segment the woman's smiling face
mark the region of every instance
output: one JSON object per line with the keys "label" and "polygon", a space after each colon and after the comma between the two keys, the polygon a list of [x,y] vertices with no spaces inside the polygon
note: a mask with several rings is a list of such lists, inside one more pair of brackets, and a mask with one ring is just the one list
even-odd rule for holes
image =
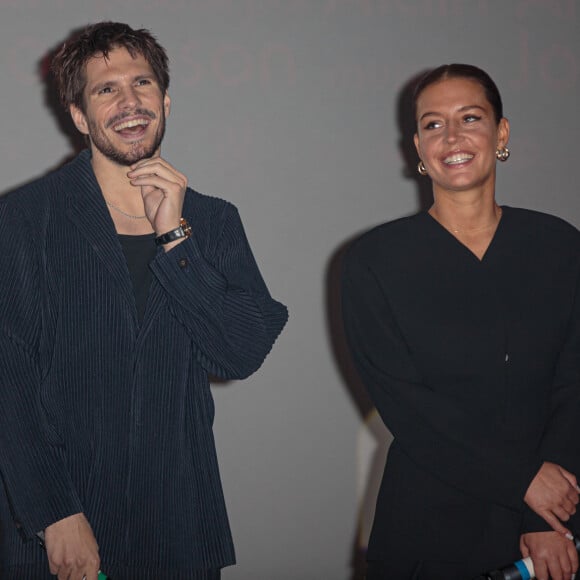
{"label": "woman's smiling face", "polygon": [[417,131],[414,138],[416,148],[433,182],[434,193],[441,191],[453,192],[470,191],[488,186],[493,189],[495,185],[496,150],[506,145],[509,137],[509,125],[505,117],[496,122],[494,109],[486,97],[485,91],[479,82],[470,78],[450,77],[427,86],[418,96],[416,106]]}

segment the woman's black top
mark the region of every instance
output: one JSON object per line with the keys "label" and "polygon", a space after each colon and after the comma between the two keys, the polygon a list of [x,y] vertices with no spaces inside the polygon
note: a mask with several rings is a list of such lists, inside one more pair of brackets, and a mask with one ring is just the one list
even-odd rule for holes
{"label": "woman's black top", "polygon": [[369,560],[424,560],[437,559],[466,562],[489,569],[504,563],[493,558],[518,558],[519,533],[551,529],[523,503],[526,489],[544,461],[554,461],[580,476],[580,232],[563,220],[533,211],[505,207],[497,231],[482,261],[426,212],[379,226],[356,240],[345,258],[342,289],[345,329],[356,366],[382,418],[395,437],[385,471],[368,552]]}

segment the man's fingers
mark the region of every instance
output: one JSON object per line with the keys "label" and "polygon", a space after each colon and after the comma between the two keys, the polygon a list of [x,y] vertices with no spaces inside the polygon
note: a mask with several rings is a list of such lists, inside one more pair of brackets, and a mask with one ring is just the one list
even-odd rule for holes
{"label": "man's fingers", "polygon": [[183,188],[181,184],[174,180],[168,179],[162,176],[156,175],[145,175],[137,177],[131,179],[131,184],[135,186],[144,187],[152,187],[166,193],[172,190],[172,188],[180,194]]}
{"label": "man's fingers", "polygon": [[181,189],[185,189],[188,181],[186,176],[177,170],[163,159],[159,158],[155,158],[135,165],[131,169],[127,174],[132,183],[137,184],[138,180],[156,176],[162,179],[178,185]]}

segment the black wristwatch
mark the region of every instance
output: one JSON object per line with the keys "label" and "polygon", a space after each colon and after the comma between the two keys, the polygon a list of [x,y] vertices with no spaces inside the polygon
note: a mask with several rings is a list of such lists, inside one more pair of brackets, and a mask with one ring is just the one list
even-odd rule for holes
{"label": "black wristwatch", "polygon": [[192,231],[191,227],[185,219],[186,218],[180,218],[180,226],[175,229],[165,233],[155,238],[155,245],[164,245],[174,241],[182,238],[186,238],[190,237]]}

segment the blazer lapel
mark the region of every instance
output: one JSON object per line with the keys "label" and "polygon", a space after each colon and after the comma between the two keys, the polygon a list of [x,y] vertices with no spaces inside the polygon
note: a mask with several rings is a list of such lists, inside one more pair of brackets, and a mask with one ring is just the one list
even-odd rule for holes
{"label": "blazer lapel", "polygon": [[90,163],[90,152],[86,149],[70,164],[63,170],[62,188],[67,197],[67,216],[89,243],[110,274],[121,294],[131,308],[136,321],[137,316],[133,289],[126,262],[116,231]]}

